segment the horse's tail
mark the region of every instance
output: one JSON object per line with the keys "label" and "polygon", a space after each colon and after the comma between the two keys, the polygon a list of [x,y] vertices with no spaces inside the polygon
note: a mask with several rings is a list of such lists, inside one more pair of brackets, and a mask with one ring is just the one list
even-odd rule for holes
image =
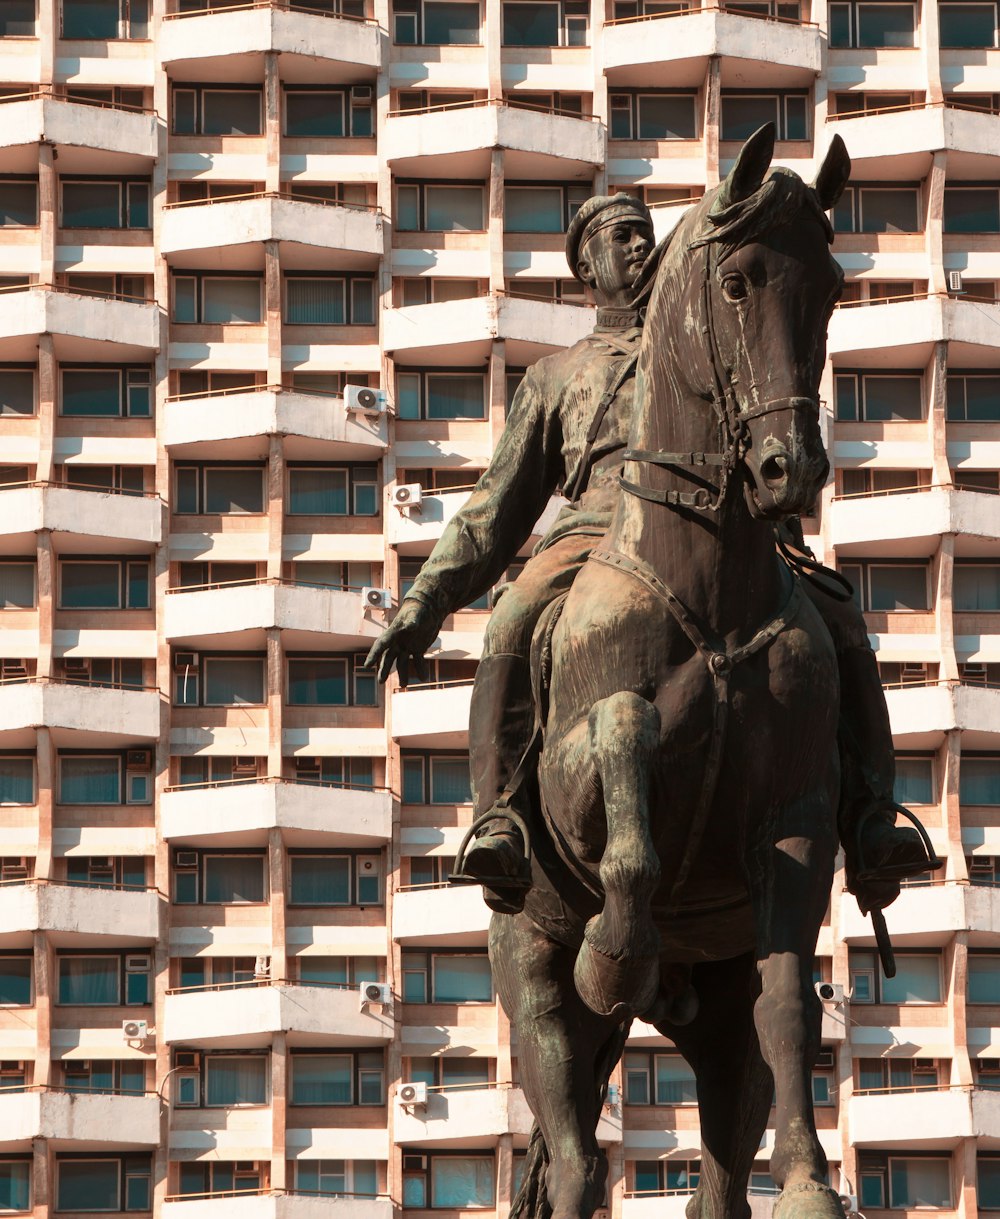
{"label": "horse's tail", "polygon": [[512,1203],[509,1219],[550,1219],[552,1209],[548,1202],[545,1182],[549,1159],[548,1150],[538,1124],[533,1122],[521,1183]]}

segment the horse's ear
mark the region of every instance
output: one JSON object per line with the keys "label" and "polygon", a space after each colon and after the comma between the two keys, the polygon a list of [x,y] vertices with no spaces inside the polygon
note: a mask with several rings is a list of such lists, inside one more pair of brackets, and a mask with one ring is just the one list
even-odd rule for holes
{"label": "horse's ear", "polygon": [[775,123],[769,122],[761,127],[745,142],[738,155],[736,162],[721,187],[717,199],[716,208],[721,210],[747,197],[759,188],[770,165],[776,136]]}
{"label": "horse's ear", "polygon": [[849,180],[851,169],[851,161],[843,140],[839,134],[835,134],[813,184],[821,205],[824,211],[831,209],[840,198]]}

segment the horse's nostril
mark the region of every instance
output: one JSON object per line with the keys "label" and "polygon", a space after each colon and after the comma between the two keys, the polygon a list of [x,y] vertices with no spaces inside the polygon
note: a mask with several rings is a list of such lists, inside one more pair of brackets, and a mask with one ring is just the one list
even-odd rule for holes
{"label": "horse's nostril", "polygon": [[770,456],[763,461],[760,468],[761,474],[766,482],[771,483],[786,480],[788,476],[788,463],[786,458],[782,456]]}

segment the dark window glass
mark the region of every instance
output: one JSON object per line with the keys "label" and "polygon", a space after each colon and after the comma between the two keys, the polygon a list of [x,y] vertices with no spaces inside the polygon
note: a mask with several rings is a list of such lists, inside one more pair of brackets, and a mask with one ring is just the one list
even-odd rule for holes
{"label": "dark window glass", "polygon": [[559,5],[555,3],[503,3],[503,44],[510,46],[557,46],[559,41]]}
{"label": "dark window glass", "polygon": [[944,232],[949,233],[1000,233],[1000,207],[996,188],[978,189],[946,189],[944,199]]}
{"label": "dark window glass", "polygon": [[0,227],[35,226],[38,222],[37,184],[33,182],[0,181]]}
{"label": "dark window glass", "polygon": [[335,92],[305,92],[286,92],[285,102],[286,112],[286,135],[293,136],[340,137],[345,135],[344,113],[345,105],[344,93]]}
{"label": "dark window glass", "polygon": [[952,3],[942,2],[939,6],[940,45],[945,48],[994,47],[996,42],[996,7],[994,3]]}

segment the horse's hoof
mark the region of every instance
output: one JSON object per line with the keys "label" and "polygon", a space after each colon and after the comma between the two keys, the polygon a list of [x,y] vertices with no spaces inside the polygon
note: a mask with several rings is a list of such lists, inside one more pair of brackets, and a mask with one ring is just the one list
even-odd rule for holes
{"label": "horse's hoof", "polygon": [[820,1182],[806,1181],[783,1190],[775,1202],[771,1219],[846,1219],[845,1212],[838,1193],[831,1187]]}
{"label": "horse's hoof", "polygon": [[584,1003],[598,1015],[620,1021],[633,1016],[649,1007],[656,997],[659,983],[658,962],[656,956],[644,956],[618,961],[602,953],[585,937],[577,956],[574,968],[574,979],[577,990]]}

